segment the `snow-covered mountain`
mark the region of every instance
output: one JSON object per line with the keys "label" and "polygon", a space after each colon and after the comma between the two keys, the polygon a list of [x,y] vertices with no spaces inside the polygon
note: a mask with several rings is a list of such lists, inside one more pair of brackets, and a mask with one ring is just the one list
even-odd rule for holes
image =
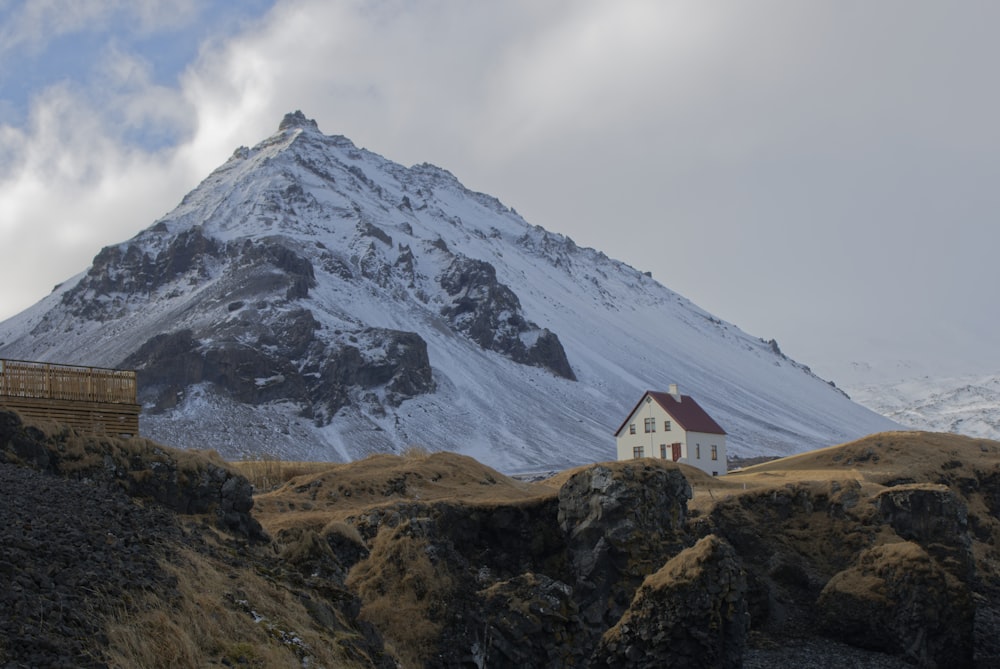
{"label": "snow-covered mountain", "polygon": [[849,392],[856,401],[889,418],[911,428],[928,431],[947,432],[1000,441],[1000,375],[963,375],[955,378],[924,376],[902,380],[858,382],[850,387]]}
{"label": "snow-covered mountain", "polygon": [[613,431],[644,391],[678,383],[682,392],[695,396],[729,433],[730,453],[745,456],[800,452],[898,426],[848,399],[844,394],[780,352],[777,343],[756,338],[700,309],[643,273],[530,223],[492,197],[469,191],[448,171],[426,164],[407,168],[358,147],[342,136],[326,136],[298,111],[285,117],[277,133],[251,149],[241,147],[167,215],[126,243],[103,249],[87,271],[67,281],[35,306],[0,324],[0,357],[138,368],[143,409],[142,432],[168,444],[215,449],[227,457],[263,452],[296,459],[353,459],[375,451],[398,451],[413,445],[459,451],[505,471],[566,466],[615,457]]}

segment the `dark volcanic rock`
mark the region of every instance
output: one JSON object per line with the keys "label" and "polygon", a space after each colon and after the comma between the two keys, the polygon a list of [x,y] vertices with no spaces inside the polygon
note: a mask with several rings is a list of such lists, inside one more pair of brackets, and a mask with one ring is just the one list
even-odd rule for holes
{"label": "dark volcanic rock", "polygon": [[452,262],[439,279],[440,284],[451,298],[451,304],[442,308],[442,315],[448,318],[453,328],[464,334],[484,349],[499,352],[519,363],[546,368],[561,377],[576,380],[558,336],[525,319],[522,315],[520,301],[512,290],[497,279],[495,268],[487,262],[455,255]]}
{"label": "dark volcanic rock", "polygon": [[307,118],[301,110],[296,111],[285,114],[279,125],[279,131],[297,128],[305,128],[318,130],[318,126],[315,120]]}
{"label": "dark volcanic rock", "polygon": [[217,455],[176,450],[137,438],[123,442],[113,439],[79,436],[67,428],[57,433],[47,434],[33,427],[23,425],[16,413],[0,410],[0,462],[38,467],[49,473],[116,486],[131,496],[153,500],[165,508],[184,514],[213,514],[219,526],[254,540],[266,538],[260,525],[250,514],[253,504],[253,490],[246,478],[229,470]]}
{"label": "dark volcanic rock", "polygon": [[134,354],[122,362],[122,366],[136,369],[141,393],[140,400],[159,411],[175,406],[187,386],[209,382],[238,401],[255,404],[287,399],[308,408],[309,414],[321,409],[331,417],[342,407],[349,404],[352,390],[385,387],[385,401],[395,407],[406,399],[435,389],[425,341],[418,334],[387,329],[369,328],[350,335],[346,341],[326,345],[314,336],[319,325],[308,310],[295,309],[276,314],[265,324],[260,324],[245,333],[257,338],[256,343],[211,337],[208,344],[195,339],[193,331],[185,330],[152,338]]}
{"label": "dark volcanic rock", "polygon": [[586,663],[585,648],[573,643],[579,632],[578,608],[572,596],[574,590],[567,584],[544,575],[529,572],[514,578],[499,582],[481,591],[481,616],[484,620],[483,638],[478,640],[476,658],[483,667],[548,667],[581,666]]}
{"label": "dark volcanic rock", "polygon": [[269,266],[279,270],[283,275],[286,288],[284,297],[290,301],[307,297],[309,289],[316,286],[315,272],[311,262],[287,246],[274,239],[267,239],[256,241],[248,239],[231,251],[236,264],[228,270],[233,272],[246,267],[250,267],[258,269]]}
{"label": "dark volcanic rock", "polygon": [[875,497],[874,502],[883,521],[890,525],[900,537],[919,544],[961,580],[967,582],[973,577],[974,567],[971,537],[969,533],[967,508],[957,495],[945,486],[903,485],[890,488]]}
{"label": "dark volcanic rock", "polygon": [[612,465],[594,465],[575,474],[560,488],[558,523],[566,538],[568,556],[580,609],[586,623],[599,633],[615,623],[629,605],[635,590],[646,576],[660,568],[668,558],[684,547],[687,537],[685,527],[688,500],[692,497],[691,487],[679,469],[668,469],[639,461]]}
{"label": "dark volcanic rock", "polygon": [[622,619],[603,636],[590,664],[592,668],[649,668],[668,667],[736,669],[741,666],[750,622],[744,597],[746,582],[738,557],[729,544],[714,535],[700,540],[695,546],[682,552],[645,580]]}
{"label": "dark volcanic rock", "polygon": [[151,588],[170,588],[172,579],[158,565],[161,537],[180,535],[173,515],[158,507],[141,507],[122,491],[98,482],[73,481],[12,464],[0,463],[0,594],[0,666],[13,668],[30,667],[106,667],[102,651],[106,643],[103,617],[127,611],[132,598]]}
{"label": "dark volcanic rock", "polygon": [[953,576],[915,542],[903,542],[878,546],[861,554],[855,566],[834,576],[823,590],[818,602],[826,633],[832,637],[858,646],[900,654],[922,667],[973,667],[973,627],[975,615],[972,596],[968,586]]}
{"label": "dark volcanic rock", "polygon": [[147,296],[157,289],[188,273],[200,279],[207,278],[209,260],[221,256],[221,249],[217,241],[204,235],[200,225],[177,233],[170,244],[158,252],[154,258],[137,243],[104,248],[99,252],[87,274],[76,286],[63,295],[62,303],[69,306],[72,314],[88,319],[99,320],[116,317],[122,305],[110,298],[116,294],[120,300],[132,296]]}

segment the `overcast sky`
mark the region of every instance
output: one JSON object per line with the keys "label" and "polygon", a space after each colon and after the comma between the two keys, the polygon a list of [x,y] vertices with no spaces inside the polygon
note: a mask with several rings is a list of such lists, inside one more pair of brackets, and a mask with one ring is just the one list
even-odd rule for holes
{"label": "overcast sky", "polygon": [[708,311],[761,338],[776,338],[784,352],[836,382],[848,381],[855,361],[889,369],[902,359],[936,374],[1000,371],[998,288],[1000,284],[1000,109],[999,2],[898,0],[510,0],[472,3],[459,0],[261,0],[236,3],[165,0],[0,0],[0,320],[38,301],[56,284],[84,270],[101,247],[128,239],[167,212],[240,145],[253,145],[275,131],[284,113],[300,109],[328,134],[339,134],[400,164],[430,162],[453,172],[467,187],[495,195],[530,221],[644,270]]}

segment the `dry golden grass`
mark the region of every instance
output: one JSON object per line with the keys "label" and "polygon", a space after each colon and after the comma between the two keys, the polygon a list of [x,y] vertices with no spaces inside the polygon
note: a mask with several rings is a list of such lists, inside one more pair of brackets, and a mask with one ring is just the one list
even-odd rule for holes
{"label": "dry golden grass", "polygon": [[369,558],[357,565],[351,572],[347,581],[348,587],[358,593],[364,603],[361,612],[362,619],[371,623],[382,633],[387,647],[404,667],[422,667],[436,647],[442,626],[442,617],[447,610],[454,584],[444,561],[432,562],[428,554],[426,540],[413,536],[408,521],[398,527],[382,529],[373,542]]}
{"label": "dry golden grass", "polygon": [[908,482],[938,482],[942,473],[968,477],[1000,467],[1000,442],[971,438],[953,434],[900,431],[879,433],[854,441],[751,466],[716,479],[687,474],[698,497],[699,493],[728,494],[747,490],[811,482],[857,481],[867,493],[872,493],[885,486]]}
{"label": "dry golden grass", "polygon": [[30,419],[24,424],[39,430],[43,435],[42,441],[53,457],[59,473],[68,476],[80,475],[97,470],[104,470],[113,465],[115,469],[139,481],[151,475],[150,469],[151,463],[163,463],[175,468],[180,479],[198,480],[209,465],[231,470],[230,465],[213,450],[182,449],[170,447],[142,437],[124,438],[83,434],[66,425],[44,420]]}
{"label": "dry golden grass", "polygon": [[642,586],[654,589],[662,588],[678,582],[692,582],[704,570],[704,566],[719,543],[719,539],[713,535],[701,539],[693,546],[682,552],[669,561],[662,567],[648,576]]}
{"label": "dry golden grass", "polygon": [[942,433],[899,431],[879,433],[848,443],[816,450],[750,467],[728,476],[742,480],[762,475],[780,476],[787,479],[828,478],[835,472],[841,478],[846,471],[856,478],[880,484],[902,479],[926,480],[935,472],[960,469],[971,473],[974,468],[992,468],[1000,463],[1000,442]]}
{"label": "dry golden grass", "polygon": [[269,457],[250,457],[243,460],[230,462],[230,467],[247,478],[259,494],[276,489],[293,478],[318,473],[332,467],[331,462],[285,461]]}
{"label": "dry golden grass", "polygon": [[116,668],[196,668],[226,662],[229,666],[301,668],[307,656],[312,666],[351,668],[369,666],[358,661],[340,644],[348,635],[320,629],[295,595],[287,588],[273,583],[248,567],[235,568],[187,549],[181,549],[176,558],[163,567],[177,579],[177,589],[170,601],[149,594],[129,607],[124,606],[106,623],[110,649],[109,665]]}
{"label": "dry golden grass", "polygon": [[557,494],[557,489],[541,484],[526,483],[507,477],[469,457],[447,452],[430,453],[419,451],[412,451],[404,455],[376,455],[350,463],[326,463],[313,471],[290,478],[278,488],[255,496],[254,515],[271,534],[293,526],[319,531],[331,521],[341,521],[366,509],[403,502],[458,501],[471,504],[515,503]]}

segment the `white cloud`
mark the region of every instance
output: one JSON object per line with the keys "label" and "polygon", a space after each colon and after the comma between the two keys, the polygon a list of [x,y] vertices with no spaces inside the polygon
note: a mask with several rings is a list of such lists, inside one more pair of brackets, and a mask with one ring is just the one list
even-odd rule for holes
{"label": "white cloud", "polygon": [[[999,49],[990,32],[1000,8],[974,3],[946,7],[933,2],[819,3],[767,0],[755,3],[666,0],[459,3],[447,1],[286,0],[238,34],[213,38],[177,79],[154,78],[150,59],[112,39],[86,81],[39,90],[24,128],[0,124],[0,246],[24,249],[22,265],[0,267],[0,281],[26,291],[0,291],[0,314],[9,314],[42,296],[23,279],[37,276],[44,289],[84,268],[101,245],[127,239],[169,209],[240,144],[253,144],[275,130],[283,114],[300,108],[328,133],[340,133],[401,163],[430,161],[451,170],[470,187],[495,194],[535,222],[634,264],[721,316],[765,337],[778,336],[785,351],[807,359],[864,350],[862,341],[907,342],[949,340],[954,321],[984,329],[975,304],[989,304],[999,278],[993,262],[962,263],[949,239],[967,239],[978,250],[996,248],[994,213],[1000,209],[993,178],[1000,169],[1000,95],[989,85]],[[87,1],[65,16],[54,16],[55,2],[26,3],[0,30],[0,51],[13,48],[3,34],[40,49],[56,36],[136,16],[149,32],[189,19],[202,8],[191,1],[175,17],[162,1],[140,4]],[[912,317],[906,327],[886,303],[909,315],[923,309],[921,298],[952,305],[947,328]],[[37,262],[58,250],[58,263]],[[152,151],[139,140],[160,137]]]}
{"label": "white cloud", "polygon": [[52,87],[34,103],[29,129],[19,131],[6,127],[0,141],[0,151],[17,153],[16,171],[7,171],[0,183],[0,244],[5,250],[5,259],[0,273],[4,285],[18,288],[0,292],[0,310],[9,314],[38,300],[48,289],[86,267],[101,246],[123,240],[149,224],[151,212],[163,213],[175,204],[185,175],[179,175],[174,164],[167,158],[122,146],[106,126],[106,118],[80,98],[69,86]]}
{"label": "white cloud", "polygon": [[82,32],[99,32],[109,28],[120,22],[136,33],[144,34],[182,26],[197,13],[198,0],[74,0],[70,3],[63,0],[26,0],[15,5],[0,28],[0,54],[25,49],[36,51],[42,49],[52,40],[64,35]]}

